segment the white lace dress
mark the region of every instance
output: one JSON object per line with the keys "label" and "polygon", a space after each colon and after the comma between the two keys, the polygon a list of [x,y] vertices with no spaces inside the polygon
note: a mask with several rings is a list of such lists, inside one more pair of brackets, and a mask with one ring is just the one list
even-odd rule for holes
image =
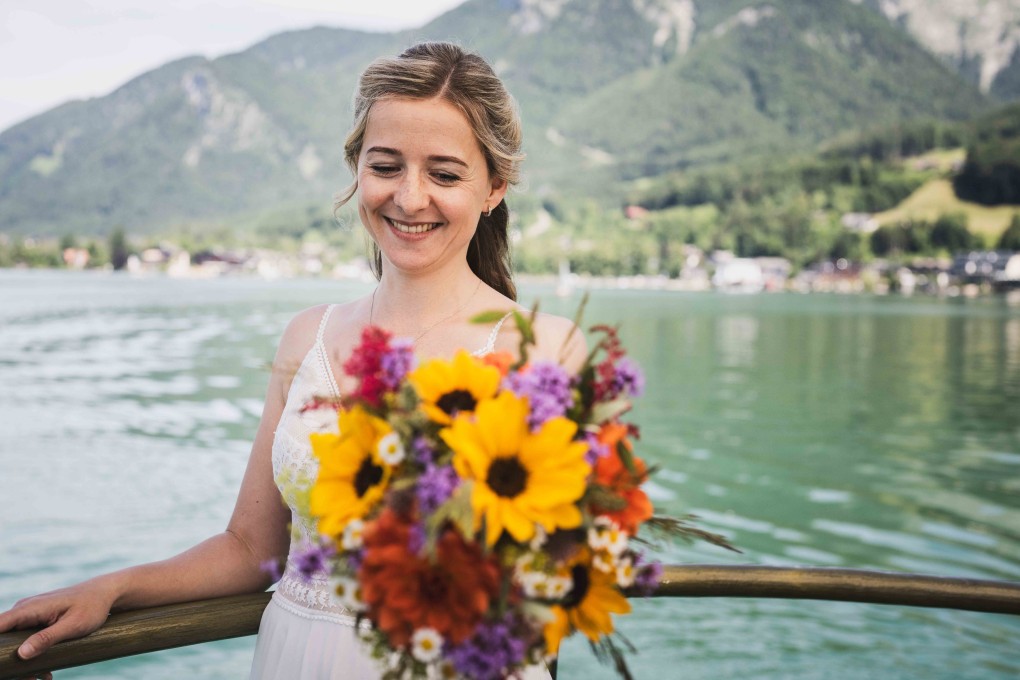
{"label": "white lace dress", "polygon": [[[272,459],[274,478],[292,512],[292,533],[290,553],[284,573],[261,621],[249,680],[376,680],[382,674],[378,662],[369,656],[355,634],[353,616],[340,605],[324,577],[305,583],[298,574],[294,562],[295,551],[315,536],[315,524],[299,509],[306,505],[307,494],[317,471],[317,462],[311,452],[309,436],[314,431],[336,431],[336,417],[323,418],[323,410],[312,410],[302,414],[300,408],[315,396],[339,397],[339,389],[328,360],[323,338],[325,328],[334,307],[330,305],[324,313],[315,343],[304,358],[294,377],[273,442]],[[491,352],[503,319],[492,329],[487,346],[473,353],[479,355]],[[528,670],[527,678],[549,678],[545,669]]]}

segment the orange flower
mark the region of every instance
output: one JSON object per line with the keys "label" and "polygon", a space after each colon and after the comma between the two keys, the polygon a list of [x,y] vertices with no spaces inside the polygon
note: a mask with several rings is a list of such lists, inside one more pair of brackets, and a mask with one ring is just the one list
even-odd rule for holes
{"label": "orange flower", "polygon": [[609,422],[602,425],[597,436],[598,441],[609,448],[615,454],[617,446],[621,441],[628,450],[632,449],[630,442],[625,438],[629,430],[627,425],[617,422]]}
{"label": "orange flower", "polygon": [[498,350],[485,355],[481,357],[482,361],[485,365],[492,366],[498,369],[502,377],[506,377],[515,360],[513,354],[505,350]]}
{"label": "orange flower", "polygon": [[639,526],[653,515],[653,507],[645,492],[638,487],[647,479],[647,469],[645,464],[640,458],[633,456],[635,471],[630,471],[624,464],[617,450],[619,443],[631,451],[631,444],[625,437],[628,426],[617,423],[606,423],[602,428],[598,436],[600,442],[609,447],[609,454],[598,459],[595,466],[595,480],[608,488],[626,503],[624,508],[612,511],[604,509],[594,508],[595,514],[603,514],[614,520],[623,530],[632,535],[636,534]]}
{"label": "orange flower", "polygon": [[386,508],[364,533],[365,556],[359,574],[362,590],[362,597],[368,608],[368,616],[379,629],[386,633],[392,646],[399,649],[407,646],[415,630],[425,627],[433,628],[446,640],[454,644],[462,642],[470,636],[498,593],[498,566],[484,557],[477,545],[467,543],[454,531],[448,530],[439,538],[437,559],[434,563],[408,549],[412,526]]}

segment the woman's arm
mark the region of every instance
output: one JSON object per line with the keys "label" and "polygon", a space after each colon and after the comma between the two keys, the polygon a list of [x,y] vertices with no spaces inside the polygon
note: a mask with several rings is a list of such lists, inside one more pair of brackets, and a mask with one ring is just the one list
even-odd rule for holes
{"label": "woman's arm", "polygon": [[225,531],[170,559],[132,567],[94,578],[74,586],[23,599],[0,615],[0,631],[46,626],[26,640],[18,650],[22,659],[37,656],[57,642],[85,635],[99,628],[112,610],[138,608],[257,591],[270,585],[270,578],[261,568],[262,561],[286,554],[289,541],[289,511],[283,503],[273,480],[271,455],[274,433],[281,416],[294,371],[311,345],[323,310],[319,307],[306,310],[295,317],[283,335],[273,366],[263,412],[232,516]]}

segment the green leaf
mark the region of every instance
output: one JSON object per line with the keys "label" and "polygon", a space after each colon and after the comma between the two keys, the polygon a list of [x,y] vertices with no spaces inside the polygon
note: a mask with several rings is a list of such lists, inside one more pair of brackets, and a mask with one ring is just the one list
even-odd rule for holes
{"label": "green leaf", "polygon": [[555,618],[552,608],[531,600],[523,600],[520,605],[521,612],[525,618],[544,624],[552,622]]}
{"label": "green leaf", "polygon": [[535,344],[535,337],[531,322],[523,315],[519,311],[515,310],[512,313],[516,325],[521,335],[523,343],[531,344]]}
{"label": "green leaf", "polygon": [[634,459],[633,454],[622,440],[617,445],[617,453],[624,465],[631,474],[637,475],[638,471]]}
{"label": "green leaf", "polygon": [[632,408],[632,404],[628,400],[620,398],[607,402],[602,402],[596,403],[593,407],[591,415],[591,422],[598,424],[604,423],[610,421],[627,412]]}
{"label": "green leaf", "polygon": [[585,496],[585,500],[592,505],[598,508],[606,510],[611,512],[624,509],[627,505],[627,502],[602,484],[590,483]]}
{"label": "green leaf", "polygon": [[475,324],[492,324],[498,322],[506,315],[507,311],[494,310],[482,312],[470,318],[469,322]]}
{"label": "green leaf", "polygon": [[434,560],[437,556],[437,544],[439,536],[447,523],[452,523],[465,538],[470,538],[474,532],[474,516],[471,504],[471,495],[474,483],[470,481],[464,481],[449,499],[437,508],[433,514],[427,518],[425,525],[426,533],[425,550],[430,559]]}
{"label": "green leaf", "polygon": [[743,554],[741,550],[732,545],[727,538],[719,534],[702,529],[693,524],[699,519],[696,515],[690,514],[677,518],[668,516],[654,515],[645,522],[644,526],[655,535],[671,538],[679,538],[688,542],[692,542],[696,540],[701,540],[734,552]]}
{"label": "green leaf", "polygon": [[561,345],[559,359],[561,364],[566,359],[567,351],[570,343],[574,336],[580,329],[585,309],[590,298],[589,292],[585,291],[579,304],[573,320],[573,326]]}

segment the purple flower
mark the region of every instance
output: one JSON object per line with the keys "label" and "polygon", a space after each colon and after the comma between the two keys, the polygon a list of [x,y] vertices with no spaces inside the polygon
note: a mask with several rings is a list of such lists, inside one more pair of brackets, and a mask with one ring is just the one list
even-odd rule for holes
{"label": "purple flower", "polygon": [[422,549],[425,545],[426,539],[426,533],[424,525],[420,523],[413,523],[409,532],[408,549],[412,554],[419,554]]}
{"label": "purple flower", "polygon": [[645,378],[643,373],[637,363],[625,356],[615,364],[615,370],[612,387],[614,395],[624,394],[630,397],[640,397],[643,393],[645,385]]}
{"label": "purple flower", "polygon": [[351,572],[356,574],[359,570],[364,559],[364,548],[359,548],[345,553],[347,561],[347,569]]}
{"label": "purple flower", "polygon": [[550,362],[536,362],[529,371],[521,373],[512,373],[505,378],[504,387],[518,396],[528,398],[531,412],[529,416],[529,426],[536,431],[545,422],[555,417],[562,416],[574,405],[571,377],[560,365]]}
{"label": "purple flower", "polygon": [[428,462],[425,472],[419,478],[416,492],[419,514],[423,516],[430,515],[443,503],[449,498],[460,483],[460,479],[453,468],[449,466],[437,466]]}
{"label": "purple flower", "polygon": [[269,558],[269,559],[262,561],[259,566],[260,570],[268,574],[273,582],[279,581],[282,575],[280,560],[273,558]]}
{"label": "purple flower", "polygon": [[658,587],[663,571],[663,565],[657,561],[639,565],[640,556],[635,556],[634,566],[636,571],[635,576],[634,589],[641,595],[646,597],[652,594]]}
{"label": "purple flower", "polygon": [[585,432],[583,437],[585,442],[588,446],[588,450],[585,455],[586,460],[593,467],[599,459],[604,457],[610,453],[609,447],[601,442],[595,434],[589,432]]}
{"label": "purple flower", "polygon": [[415,460],[426,467],[430,466],[434,461],[435,451],[426,437],[420,435],[415,437],[412,443],[412,452]]}
{"label": "purple flower", "polygon": [[295,565],[299,575],[303,581],[308,582],[317,574],[328,574],[329,568],[328,560],[335,554],[335,547],[329,544],[321,543],[319,544],[309,544],[298,550],[294,559]]}
{"label": "purple flower", "polygon": [[460,645],[450,646],[445,655],[460,675],[476,680],[498,680],[504,677],[506,668],[523,662],[528,645],[522,639],[514,635],[513,617],[508,615],[501,621],[479,623],[473,637]]}
{"label": "purple flower", "polygon": [[381,379],[387,389],[394,390],[398,387],[412,367],[414,360],[412,340],[404,338],[397,338],[390,342],[388,350],[382,354],[380,359]]}

